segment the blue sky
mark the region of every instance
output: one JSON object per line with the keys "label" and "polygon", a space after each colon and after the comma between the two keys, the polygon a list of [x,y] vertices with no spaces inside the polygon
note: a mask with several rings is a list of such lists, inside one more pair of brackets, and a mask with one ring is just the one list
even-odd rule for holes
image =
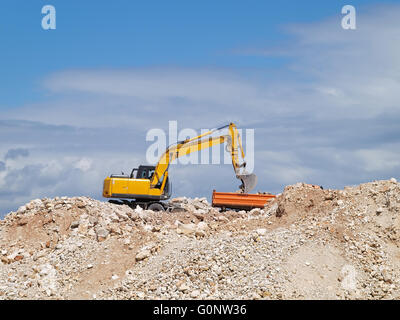
{"label": "blue sky", "polygon": [[[43,98],[44,93],[40,89],[40,80],[48,73],[71,68],[116,68],[154,66],[201,66],[223,68],[272,68],[280,65],[286,60],[281,57],[260,58],[253,55],[249,56],[233,54],[235,50],[266,46],[283,41],[288,37],[282,30],[283,26],[290,23],[310,22],[336,15],[339,20],[341,8],[347,1],[264,1],[124,1],[120,0],[114,1],[42,1],[4,0],[0,7],[0,24],[2,48],[0,55],[0,66],[3,76],[0,80],[2,101],[1,108],[17,106],[24,102]],[[57,29],[53,31],[45,31],[41,29],[42,6],[47,4],[55,6],[57,13]],[[372,3],[377,1],[352,1],[353,5]]]}
{"label": "blue sky", "polygon": [[[242,128],[255,128],[255,171],[259,178],[259,190],[280,192],[285,185],[302,181],[338,188],[375,179],[386,179],[399,174],[399,109],[398,105],[400,41],[398,34],[400,11],[398,1],[196,1],[5,1],[0,4],[0,180],[0,214],[13,210],[33,198],[60,195],[87,195],[100,199],[102,178],[113,171],[124,171],[144,161],[144,154],[149,143],[145,141],[146,130],[156,127],[167,129],[169,120],[177,120],[180,127],[209,128],[234,120]],[[228,166],[208,168],[186,166],[174,169],[176,195],[208,196],[213,188],[230,191],[236,183]],[[357,13],[357,30],[342,30],[341,25],[341,7],[347,4],[355,6]],[[51,3],[56,9],[57,29],[45,31],[41,27],[41,7]]]}

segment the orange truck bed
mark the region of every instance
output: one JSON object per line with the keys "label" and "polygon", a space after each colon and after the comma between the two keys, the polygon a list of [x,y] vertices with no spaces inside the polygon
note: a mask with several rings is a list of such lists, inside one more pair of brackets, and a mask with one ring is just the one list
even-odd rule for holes
{"label": "orange truck bed", "polygon": [[275,195],[267,194],[252,194],[240,193],[220,192],[216,192],[214,189],[212,197],[212,207],[219,207],[223,209],[229,208],[234,209],[243,209],[247,210],[255,208],[263,208],[266,203],[276,197]]}

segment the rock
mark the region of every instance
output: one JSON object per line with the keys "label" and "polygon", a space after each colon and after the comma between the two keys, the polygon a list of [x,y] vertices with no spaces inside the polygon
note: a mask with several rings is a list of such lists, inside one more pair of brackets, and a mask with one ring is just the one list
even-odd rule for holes
{"label": "rock", "polygon": [[139,213],[135,211],[132,211],[130,214],[130,218],[134,221],[138,220],[139,219],[140,219]]}
{"label": "rock", "polygon": [[78,232],[81,234],[86,234],[88,230],[88,225],[85,223],[81,224],[80,224],[78,228]]}
{"label": "rock", "polygon": [[392,183],[397,183],[397,180],[396,179],[392,177],[390,180]]}
{"label": "rock", "polygon": [[129,219],[128,215],[120,211],[117,211],[116,214],[119,218],[123,220],[127,220]]}
{"label": "rock", "polygon": [[193,212],[193,215],[198,219],[201,221],[205,220],[204,219],[204,215],[208,212],[204,210],[195,210],[197,211]]}
{"label": "rock", "polygon": [[265,236],[267,232],[267,229],[263,228],[259,228],[261,229],[257,229],[256,232],[257,234],[261,236]]}
{"label": "rock", "polygon": [[23,226],[27,224],[28,223],[28,219],[26,218],[22,218],[18,220],[18,226]]}
{"label": "rock", "polygon": [[189,290],[189,286],[185,283],[183,283],[178,286],[178,290],[182,292],[185,292]]}
{"label": "rock", "polygon": [[253,215],[259,215],[261,213],[261,209],[257,208],[253,208],[255,209],[250,210],[250,214]]}
{"label": "rock", "polygon": [[193,205],[195,209],[197,209],[196,211],[200,210],[204,210],[204,212],[207,207],[208,207],[207,204],[206,204],[202,202],[194,202]]}
{"label": "rock", "polygon": [[18,214],[22,214],[25,213],[26,209],[27,210],[26,206],[22,206],[18,208],[17,212]]}
{"label": "rock", "polygon": [[22,255],[17,255],[14,257],[14,261],[19,261],[23,259],[25,257]]}
{"label": "rock", "polygon": [[73,221],[71,224],[71,228],[74,229],[74,228],[78,228],[79,224],[79,221]]}
{"label": "rock", "polygon": [[90,224],[95,226],[95,224],[96,226],[98,222],[98,218],[93,216],[92,216],[89,217],[89,222]]}
{"label": "rock", "polygon": [[137,254],[135,258],[137,260],[135,261],[140,261],[145,259],[149,257],[150,257],[151,253],[152,252],[148,249],[144,249],[142,250]]}
{"label": "rock", "polygon": [[186,197],[176,197],[178,198],[174,198],[170,200],[170,202],[175,203],[179,203],[186,202]]}
{"label": "rock", "polygon": [[172,204],[169,211],[171,212],[169,213],[173,213],[184,212],[187,210],[180,205],[176,204]]}
{"label": "rock", "polygon": [[114,280],[120,279],[119,278],[119,276],[114,274],[115,275],[112,275],[111,279]]}
{"label": "rock", "polygon": [[179,234],[190,235],[195,233],[196,229],[196,225],[192,223],[190,224],[181,224],[177,227],[176,232]]}
{"label": "rock", "polygon": [[252,295],[252,299],[255,300],[257,300],[261,298],[261,296],[257,293],[253,293]]}
{"label": "rock", "polygon": [[152,231],[154,227],[151,225],[145,225],[144,228],[144,230],[151,232]]}
{"label": "rock", "polygon": [[94,229],[89,229],[87,233],[88,236],[95,237],[96,235],[96,233]]}
{"label": "rock", "polygon": [[195,290],[190,293],[191,298],[196,298],[200,296],[200,292],[199,290]]}
{"label": "rock", "polygon": [[195,236],[198,237],[205,237],[206,235],[206,233],[204,231],[200,230],[196,230],[195,232]]}
{"label": "rock", "polygon": [[81,200],[76,202],[76,206],[81,209],[85,208],[86,206],[86,204]]}
{"label": "rock", "polygon": [[382,273],[383,280],[387,283],[392,283],[392,279],[389,272],[387,270],[383,270]]}
{"label": "rock", "polygon": [[147,221],[149,220],[149,210],[142,210],[142,211],[138,213],[140,219],[146,222]]}
{"label": "rock", "polygon": [[110,232],[106,229],[101,227],[96,229],[97,240],[100,241],[104,241],[106,239]]}
{"label": "rock", "polygon": [[40,207],[44,204],[43,203],[41,199],[34,199],[36,200],[32,200],[31,203],[36,207]]}
{"label": "rock", "polygon": [[205,222],[199,222],[196,227],[197,230],[206,231],[208,228],[208,224]]}

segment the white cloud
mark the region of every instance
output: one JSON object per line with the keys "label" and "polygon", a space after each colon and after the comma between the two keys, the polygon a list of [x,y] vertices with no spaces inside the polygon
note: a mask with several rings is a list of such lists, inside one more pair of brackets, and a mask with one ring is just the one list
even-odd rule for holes
{"label": "white cloud", "polygon": [[358,150],[354,153],[361,159],[364,165],[365,170],[371,172],[378,171],[395,170],[398,172],[400,168],[400,145],[396,145],[394,149],[390,148],[386,149],[382,148],[376,149],[366,149]]}
{"label": "white cloud", "polygon": [[75,91],[88,92],[101,95],[105,94],[138,98],[156,102],[160,99],[178,98],[185,99],[193,99],[198,101],[224,103],[228,101],[242,100],[248,98],[254,97],[256,88],[244,82],[234,74],[221,71],[203,70],[195,69],[191,70],[187,69],[135,69],[119,71],[113,70],[101,70],[97,71],[83,70],[69,71],[56,74],[45,80],[45,86],[55,92]]}
{"label": "white cloud", "polygon": [[75,163],[75,168],[79,169],[84,172],[85,172],[89,171],[92,167],[93,160],[87,158],[83,158],[81,159]]}

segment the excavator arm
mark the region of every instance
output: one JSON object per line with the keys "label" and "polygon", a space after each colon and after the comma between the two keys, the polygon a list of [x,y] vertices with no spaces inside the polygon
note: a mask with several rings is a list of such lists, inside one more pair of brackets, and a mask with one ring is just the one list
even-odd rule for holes
{"label": "excavator arm", "polygon": [[[200,151],[207,148],[227,142],[227,151],[230,152],[232,159],[232,163],[236,177],[242,181],[242,185],[240,186],[241,192],[248,193],[254,188],[257,182],[257,177],[253,174],[248,174],[245,170],[246,163],[244,161],[245,157],[239,133],[235,124],[231,123],[230,124],[213,130],[211,130],[196,137],[184,140],[168,147],[157,164],[153,175],[150,182],[150,187],[155,188],[162,181],[162,188],[165,184],[166,178],[168,174],[168,169],[171,162],[179,157],[187,155],[191,153]],[[228,135],[220,135],[215,137],[211,137],[211,134],[229,127]],[[240,148],[241,156],[244,162],[240,163],[238,153]]]}

